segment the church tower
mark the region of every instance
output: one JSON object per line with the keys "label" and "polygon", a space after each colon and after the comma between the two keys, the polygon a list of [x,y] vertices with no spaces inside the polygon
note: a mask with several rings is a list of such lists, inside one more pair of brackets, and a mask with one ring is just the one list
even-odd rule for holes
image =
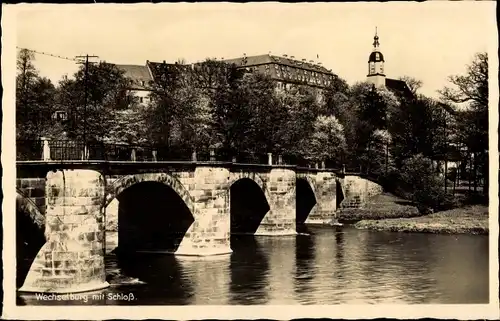
{"label": "church tower", "polygon": [[374,38],[373,46],[373,50],[369,57],[368,64],[368,69],[367,82],[374,84],[376,88],[381,88],[385,87],[385,82],[384,63],[384,59],[383,55],[379,50],[380,43],[379,42],[379,38],[377,34],[377,30],[376,30]]}

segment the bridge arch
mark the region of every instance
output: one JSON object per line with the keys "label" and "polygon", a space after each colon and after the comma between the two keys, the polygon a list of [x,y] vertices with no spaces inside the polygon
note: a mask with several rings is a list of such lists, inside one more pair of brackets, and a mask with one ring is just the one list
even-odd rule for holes
{"label": "bridge arch", "polygon": [[298,231],[303,227],[302,224],[304,224],[307,219],[317,205],[318,203],[318,198],[321,196],[316,193],[318,189],[314,179],[310,175],[304,174],[306,175],[297,175],[296,180],[296,213],[295,217],[297,226],[296,227]]}
{"label": "bridge arch", "polygon": [[257,173],[245,172],[232,173],[228,184],[230,200],[230,217],[231,225],[230,230],[232,235],[239,234],[255,234],[265,216],[271,209],[270,204],[272,201],[267,186],[266,181]]}
{"label": "bridge arch", "polygon": [[16,271],[16,286],[21,287],[25,280],[32,264],[47,238],[45,228],[46,221],[44,216],[36,204],[20,190],[16,188],[16,262],[17,266]]}
{"label": "bridge arch", "polygon": [[167,173],[143,173],[139,174],[133,174],[122,177],[114,182],[107,188],[105,201],[104,204],[104,209],[119,195],[125,190],[133,185],[145,182],[156,182],[165,184],[175,191],[184,202],[194,216],[194,201],[189,192],[179,180],[173,176]]}
{"label": "bridge arch", "polygon": [[255,182],[260,188],[264,194],[267,200],[270,201],[270,196],[269,191],[268,191],[266,182],[263,179],[258,173],[248,172],[232,172],[231,175],[228,185],[229,189],[234,183],[242,179],[249,179]]}
{"label": "bridge arch", "polygon": [[297,175],[297,180],[302,180],[307,181],[308,184],[314,194],[315,198],[317,195],[317,189],[315,181],[308,175],[307,174],[305,175]]}
{"label": "bridge arch", "polygon": [[111,252],[117,250],[121,252],[149,251],[175,253],[195,219],[195,202],[188,190],[177,178],[168,173],[142,173],[124,176],[106,187],[106,195],[104,204],[106,215],[106,251]]}
{"label": "bridge arch", "polygon": [[30,198],[26,196],[24,192],[17,188],[16,189],[16,210],[23,212],[29,215],[33,223],[41,230],[43,230],[45,226],[45,216],[41,212],[37,205]]}

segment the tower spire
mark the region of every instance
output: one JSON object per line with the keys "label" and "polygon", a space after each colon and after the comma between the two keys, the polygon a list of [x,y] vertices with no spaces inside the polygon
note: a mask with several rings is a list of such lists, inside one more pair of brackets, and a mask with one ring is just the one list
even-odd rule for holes
{"label": "tower spire", "polygon": [[376,27],[374,39],[373,46],[374,46],[374,50],[375,50],[380,46],[379,39],[377,31],[377,27]]}

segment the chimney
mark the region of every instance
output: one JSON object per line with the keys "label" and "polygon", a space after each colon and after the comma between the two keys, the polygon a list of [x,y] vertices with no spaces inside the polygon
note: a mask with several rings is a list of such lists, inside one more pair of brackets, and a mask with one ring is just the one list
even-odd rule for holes
{"label": "chimney", "polygon": [[287,54],[283,54],[283,57],[287,57]]}
{"label": "chimney", "polygon": [[308,61],[304,58],[301,60],[304,62]]}
{"label": "chimney", "polygon": [[293,55],[289,58],[294,59],[295,59],[295,55],[294,57]]}

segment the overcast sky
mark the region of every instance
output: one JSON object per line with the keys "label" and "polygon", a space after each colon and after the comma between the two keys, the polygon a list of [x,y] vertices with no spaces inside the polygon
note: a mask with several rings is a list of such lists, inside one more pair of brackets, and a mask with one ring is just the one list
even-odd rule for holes
{"label": "overcast sky", "polygon": [[[268,53],[293,55],[297,58],[318,61],[351,84],[366,79],[368,57],[371,51],[374,33],[377,25],[387,76],[393,78],[408,75],[423,81],[422,93],[436,97],[436,91],[444,86],[449,75],[463,73],[475,52],[496,50],[495,2],[435,2],[420,3],[367,3],[291,4],[265,3],[255,4],[229,4],[97,5],[71,5],[29,6],[17,13],[17,46],[69,57],[89,53],[109,62],[129,64],[145,64],[146,60],[171,62],[183,57],[188,62],[196,62],[208,57],[227,58]],[[77,66],[72,62],[36,54],[36,65],[43,75],[57,82],[64,73],[72,74]]]}

